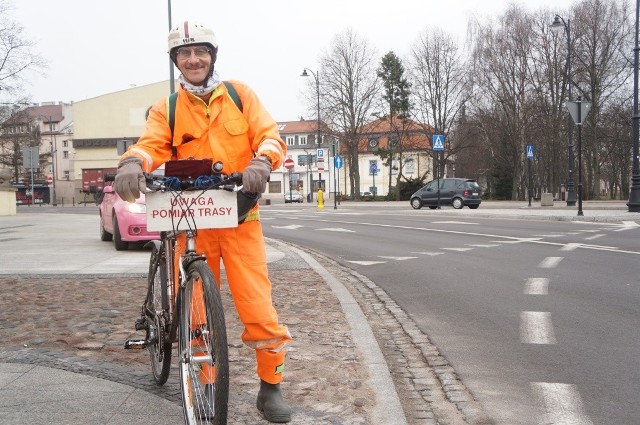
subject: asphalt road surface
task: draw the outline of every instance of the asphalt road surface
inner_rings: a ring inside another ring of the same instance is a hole
[[[465,384],[496,424],[639,424],[640,340],[640,226],[632,221],[614,223],[530,220],[461,216],[453,211],[416,211],[380,206],[332,209],[329,204],[324,212],[297,206],[264,208],[262,215],[265,235],[305,246],[327,255],[365,275],[386,291],[411,317],[447,358]]]

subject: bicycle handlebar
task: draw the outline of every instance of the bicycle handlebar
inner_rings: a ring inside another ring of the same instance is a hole
[[[197,190],[220,189],[232,191],[242,184],[242,173],[235,172],[229,175],[216,174],[204,176],[200,176],[194,179],[190,178],[186,179],[181,179],[174,177],[155,176],[145,173],[145,179],[149,190],[154,191],[168,190],[175,191]]]

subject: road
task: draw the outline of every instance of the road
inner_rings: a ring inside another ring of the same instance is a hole
[[[468,388],[496,424],[637,424],[640,413],[638,402],[640,375],[640,331],[638,327],[640,315],[640,261],[639,226],[632,222],[616,223],[501,219],[457,214],[452,210],[437,211],[391,208],[383,205],[365,209],[343,206],[336,210],[329,208],[319,213],[313,209],[290,205],[265,208],[262,215],[266,235],[305,246],[327,255],[365,275],[386,291],[412,318],[449,361]]]

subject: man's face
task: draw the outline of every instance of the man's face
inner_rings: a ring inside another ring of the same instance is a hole
[[[205,46],[184,46],[179,48],[176,53],[176,63],[181,73],[188,82],[194,85],[200,85],[207,79],[209,70],[212,63],[212,58],[210,50]]]

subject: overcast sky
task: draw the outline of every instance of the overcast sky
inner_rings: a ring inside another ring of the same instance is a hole
[[[469,18],[474,17],[481,20],[502,14],[510,2],[506,0],[391,0],[387,1],[333,0],[313,1],[295,0],[171,0],[173,27],[186,19],[199,21],[212,27],[217,35],[219,46],[217,69],[223,79],[238,79],[250,84],[277,121],[297,120],[302,116],[308,119],[315,119],[315,111],[309,111],[303,93],[307,83],[300,75],[305,67],[317,71],[320,56],[328,51],[335,35],[351,28],[370,43],[380,56],[391,50],[403,59],[420,34],[427,29],[440,27],[463,41]],[[77,101],[169,79],[169,65],[166,42],[169,26],[167,0],[117,0],[99,1],[77,0],[7,0],[13,4],[12,17],[24,27],[24,37],[37,43],[37,50],[47,61],[49,67],[45,74],[30,77],[32,85],[28,86],[33,102],[60,101]],[[532,11],[548,7],[551,23],[554,14],[566,12],[574,0],[520,0],[516,3]]]

